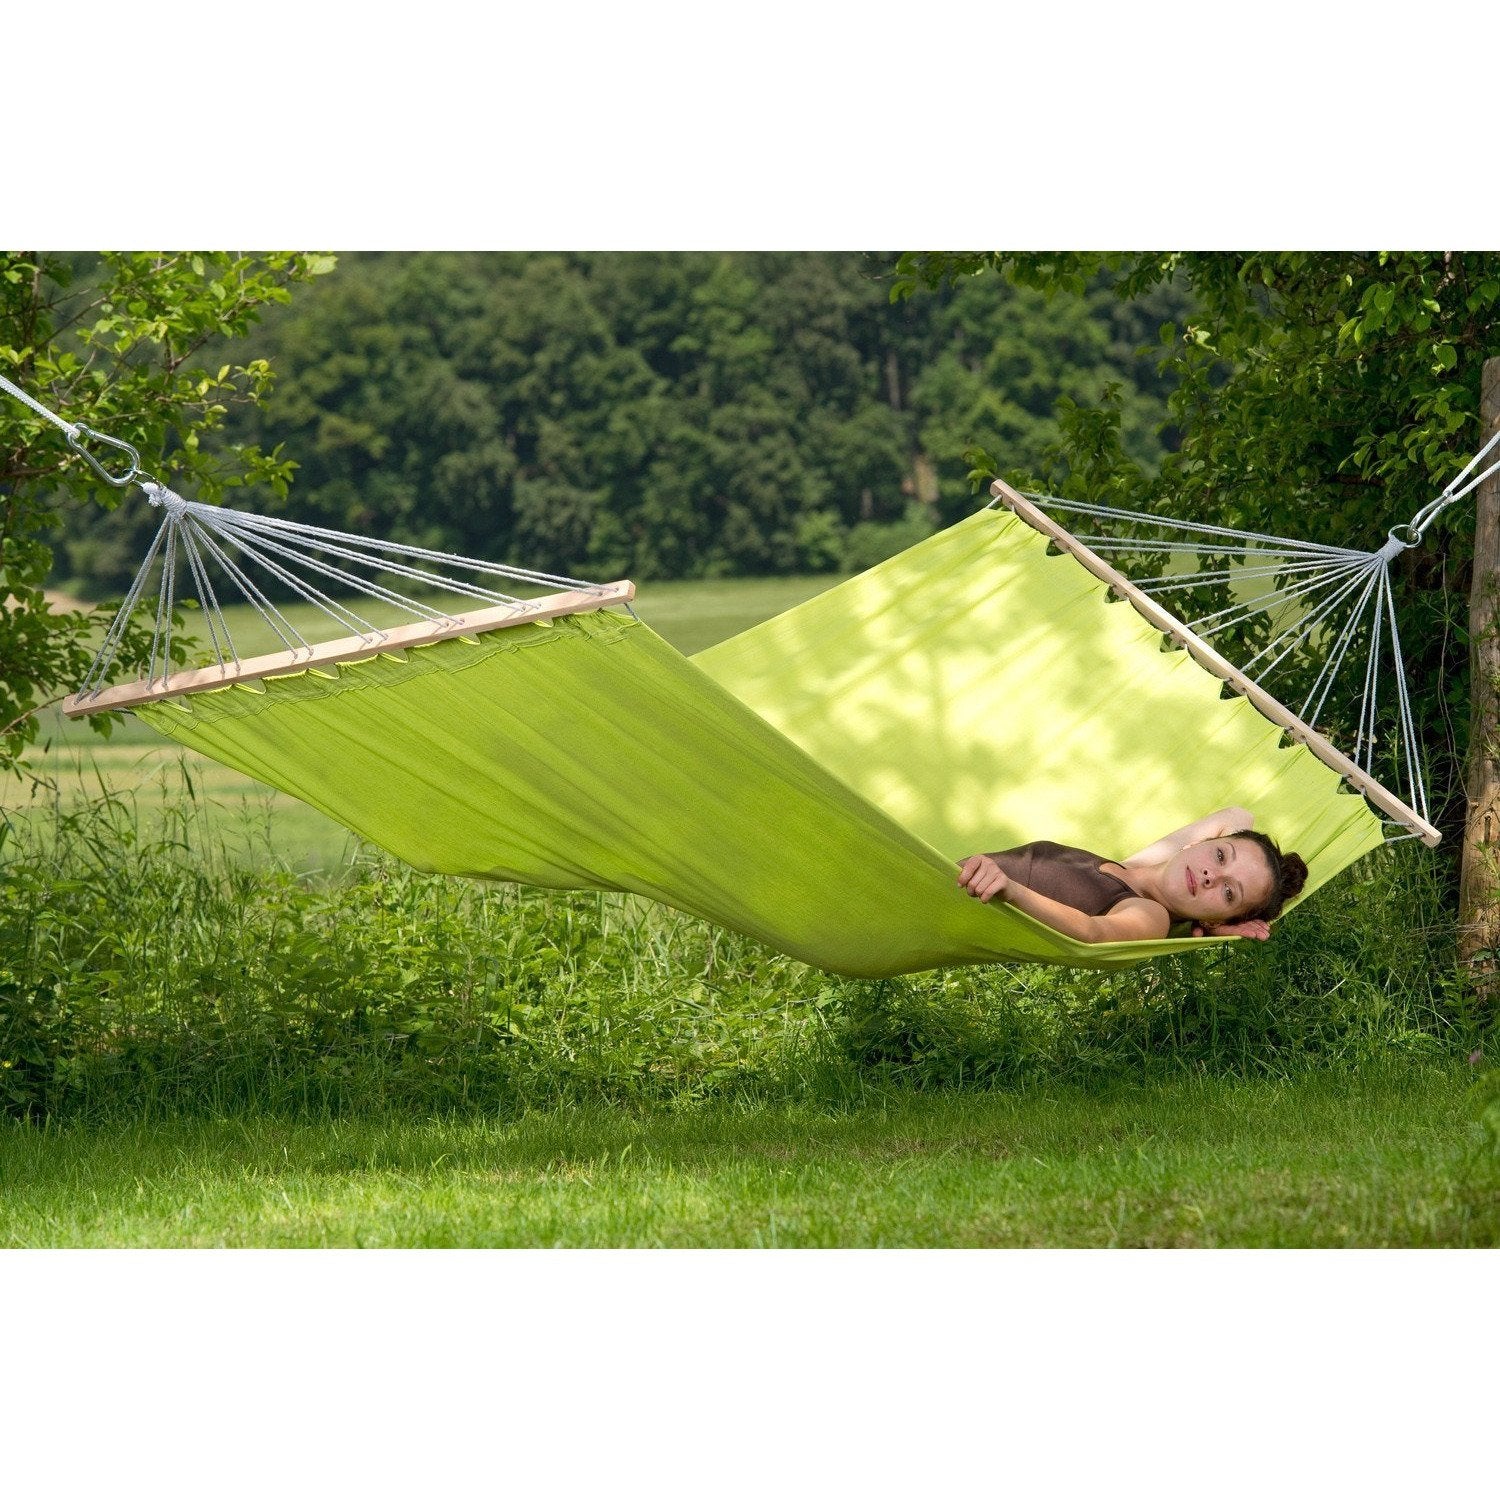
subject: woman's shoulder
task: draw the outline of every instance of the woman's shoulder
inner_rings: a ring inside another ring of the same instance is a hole
[[[1099,919],[1109,927],[1109,940],[1117,941],[1162,939],[1172,935],[1172,917],[1168,910],[1158,902],[1147,897],[1137,895],[1121,900]]]

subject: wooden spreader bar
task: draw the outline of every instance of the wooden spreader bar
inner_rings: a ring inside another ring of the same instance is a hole
[[[991,494],[1126,600],[1158,630],[1186,649],[1201,665],[1245,697],[1263,716],[1280,726],[1388,816],[1415,832],[1430,848],[1441,843],[1440,832],[1336,748],[1329,741],[1246,676],[1143,591],[1002,480],[996,479],[990,487]]]
[[[63,713],[72,718],[164,700],[196,690],[242,683],[302,670],[369,659],[388,652],[599,609],[633,600],[635,584],[624,579],[590,591],[570,590],[511,605],[496,606],[439,621],[421,621],[384,630],[379,638],[350,636],[317,645],[250,658],[243,662],[190,669],[165,678],[121,684],[99,692],[74,694],[61,703]]]

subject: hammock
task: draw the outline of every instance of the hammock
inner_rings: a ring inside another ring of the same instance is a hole
[[[952,965],[1018,960],[1111,969],[1222,938],[1081,944],[1008,906],[977,903],[956,885],[961,857],[1041,837],[1124,855],[1216,806],[1251,805],[1261,827],[1310,866],[1304,897],[1385,840],[1386,822],[1435,845],[1438,831],[1371,775],[1383,607],[1407,740],[1411,798],[1425,807],[1389,592],[1389,562],[1459,493],[1454,486],[1376,554],[1117,513],[1125,520],[1198,531],[1212,555],[1245,554],[1238,577],[1269,575],[1276,585],[1253,607],[1271,609],[1319,587],[1353,609],[1328,648],[1341,664],[1362,618],[1370,638],[1358,764],[1230,664],[1196,633],[1021,495],[996,481],[999,503],[771,621],[688,660],[633,614],[633,585],[588,583],[192,503],[142,478],[164,521],[83,689],[63,705],[70,716],[127,707],[169,737],[304,801],[421,870],[558,888],[631,891],[751,936],[816,967],[871,978]],[[170,675],[170,626],[179,544],[208,620],[216,664]],[[288,650],[241,663],[223,627],[209,569],[214,563],[266,617]],[[160,556],[157,636],[145,682],[103,687],[113,652]],[[305,641],[248,573],[252,563],[359,634],[318,646]],[[325,592],[317,578],[403,604],[419,623],[382,631]],[[454,615],[351,572],[352,565],[454,591],[487,607]],[[528,601],[430,571],[434,563],[563,589]],[[1334,606],[1296,610],[1293,637],[1315,633]]]
[[[808,963],[849,975],[883,976],[947,965],[1023,960],[1111,968],[1216,939],[1082,944],[1009,907],[978,904],[955,884],[958,858],[1041,836],[1125,854],[1215,805],[1251,804],[1261,825],[1308,860],[1309,892],[1383,840],[1383,823],[1305,743],[1282,747],[1283,730],[1180,652],[1162,653],[1160,633],[1136,611],[1108,604],[1105,585],[1067,557],[1048,555],[1048,536],[1011,511],[985,510],[767,624],[688,660],[636,618],[598,610],[621,596],[600,594],[551,620],[527,620],[402,648],[400,638],[343,642],[362,658],[300,666],[284,653],[268,675],[203,686],[233,668],[211,667],[150,684],[80,694],[68,711],[130,706],[165,735],[307,802],[421,870],[555,887],[630,890],[749,935]]]

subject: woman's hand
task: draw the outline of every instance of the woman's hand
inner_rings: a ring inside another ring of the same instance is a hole
[[[1264,941],[1270,937],[1270,925],[1263,920],[1253,919],[1244,921],[1213,924],[1205,924],[1195,923],[1192,932],[1193,937],[1211,936],[1216,937],[1237,937]]]
[[[982,901],[987,902],[997,895],[1004,899],[1009,882],[1007,875],[989,855],[978,854],[961,861],[958,884]]]

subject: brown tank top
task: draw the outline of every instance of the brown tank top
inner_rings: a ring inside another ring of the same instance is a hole
[[[1106,873],[1100,867],[1107,859],[1082,849],[1046,841],[1038,841],[990,855],[1008,876],[1032,890],[1091,916],[1103,915],[1123,900],[1137,897],[1138,893],[1124,880]]]

